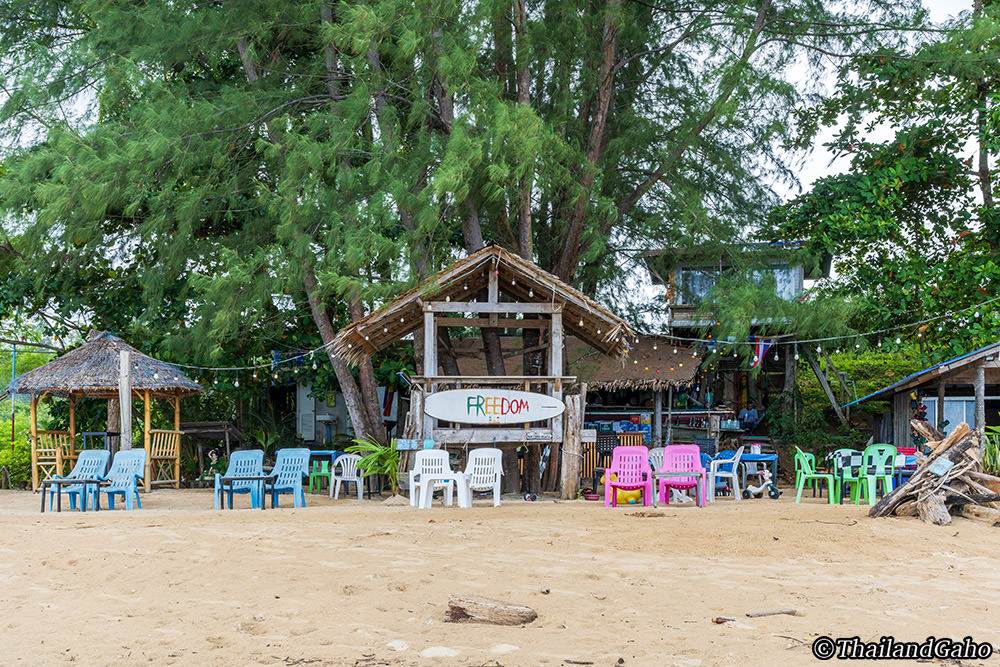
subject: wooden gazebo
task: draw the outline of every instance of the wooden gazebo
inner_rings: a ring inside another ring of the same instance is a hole
[[[129,365],[127,377],[133,399],[140,399],[144,402],[143,445],[148,454],[144,482],[146,492],[154,485],[171,485],[179,489],[180,423],[180,399],[204,392],[201,386],[188,378],[174,366],[147,356],[107,331],[91,335],[84,345],[18,377],[7,388],[12,394],[30,394],[30,437],[32,449],[32,485],[39,490],[41,482],[55,474],[63,474],[77,459],[76,405],[80,398],[118,399],[121,377],[120,361],[126,351]],[[69,402],[69,422],[67,431],[43,431],[38,429],[37,412],[39,403],[47,397],[66,397]],[[151,429],[151,403],[153,399],[167,400],[173,405],[174,427],[172,431]],[[125,447],[131,438],[126,438],[123,443]]]
[[[424,396],[411,396],[411,409],[423,416],[417,438],[430,438],[443,445],[494,443],[499,447],[521,443],[563,442],[563,416],[546,419],[546,427],[533,427],[512,423],[485,427],[445,426],[425,411],[421,402],[451,387],[505,387],[543,394],[562,402],[564,388],[576,378],[564,375],[564,331],[601,353],[618,360],[625,359],[637,336],[629,324],[589,297],[529,261],[498,246],[490,246],[461,259],[387,305],[341,330],[334,343],[336,351],[350,363],[356,363],[409,334],[424,335],[423,374],[413,378]],[[439,374],[438,332],[441,327],[497,328],[511,330],[538,329],[544,342],[532,351],[545,352],[547,372],[534,375],[443,375]]]

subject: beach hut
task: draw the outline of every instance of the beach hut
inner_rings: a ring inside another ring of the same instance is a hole
[[[848,407],[873,400],[891,401],[889,412],[876,421],[873,437],[876,442],[890,442],[899,447],[910,447],[921,438],[911,428],[911,419],[926,420],[947,434],[962,421],[980,429],[997,425],[1000,408],[1000,341],[923,369],[844,406]]]
[[[7,388],[13,394],[28,394],[30,398],[30,437],[32,449],[32,482],[34,490],[40,489],[41,482],[55,474],[64,474],[66,466],[71,466],[77,457],[76,407],[80,398],[119,399],[121,386],[128,387],[131,398],[142,400],[144,405],[143,446],[148,452],[144,483],[146,492],[154,485],[171,485],[179,489],[180,407],[181,398],[202,393],[203,389],[175,367],[144,354],[108,332],[98,332],[91,335],[85,344],[15,379]],[[39,403],[49,397],[67,398],[69,402],[69,422],[67,431],[43,431],[38,429],[37,416]],[[151,404],[154,399],[166,400],[172,404],[174,416],[174,430],[155,430],[151,429]],[[122,358],[128,359],[127,373],[122,373],[120,366]],[[130,438],[126,437],[121,444],[128,448]]]

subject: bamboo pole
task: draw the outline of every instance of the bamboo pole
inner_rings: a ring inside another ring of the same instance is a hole
[[[32,392],[30,404],[30,424],[32,484],[33,490],[37,491],[40,485],[38,465],[38,455],[37,448],[38,444],[37,435],[37,407],[38,399],[36,395]]]
[[[180,436],[177,436],[178,440],[178,446],[174,463],[174,471],[175,489],[180,489]],[[174,397],[174,431],[180,431],[181,418],[180,405],[180,395]]]
[[[76,398],[71,394],[69,397],[69,427],[70,453],[71,463],[75,462],[77,456],[76,439],[76,417],[75,413],[76,405]],[[61,470],[56,474],[64,474]]]
[[[151,417],[150,394],[148,390],[143,393],[144,405],[144,423],[143,427],[144,431],[144,447],[146,451],[146,462],[144,480],[144,490],[148,493],[151,489],[151,477],[152,471],[150,455],[150,439]]]

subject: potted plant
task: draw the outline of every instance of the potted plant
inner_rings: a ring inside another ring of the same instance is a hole
[[[996,476],[1000,476],[1000,427],[992,426],[987,426],[983,435],[982,444],[982,469],[985,473]],[[1000,493],[1000,483],[996,482],[986,482],[986,486],[992,489],[995,493]]]
[[[352,440],[355,444],[345,449],[349,453],[360,454],[362,457],[358,463],[358,467],[363,470],[366,477],[372,475],[382,475],[387,479],[393,496],[397,496],[399,492],[398,474],[400,459],[400,454],[393,444],[384,445],[370,436]]]

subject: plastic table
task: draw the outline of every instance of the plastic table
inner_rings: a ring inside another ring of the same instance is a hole
[[[217,491],[219,495],[220,507],[224,509],[226,496],[228,495],[229,499],[229,510],[234,509],[233,496],[231,492],[227,494],[225,487],[229,485],[231,489],[233,482],[242,481],[253,481],[258,482],[260,493],[259,497],[261,504],[260,509],[264,511],[266,499],[265,494],[266,488],[269,484],[273,490],[275,475],[262,475],[222,476]],[[272,509],[274,509],[274,496],[272,493]]]
[[[453,481],[457,484],[458,504],[460,508],[472,507],[466,502],[470,496],[468,489],[469,480],[465,473],[460,471],[447,471],[438,473],[420,473],[421,492],[418,505],[419,509],[429,509],[431,505],[435,482]]]
[[[654,508],[658,507],[659,489],[658,480],[673,477],[696,477],[696,503],[698,507],[705,507],[706,470],[699,471],[680,471],[658,472],[654,472],[654,483],[652,497],[652,504]]]
[[[86,512],[88,486],[93,485],[99,489],[100,484],[103,480],[92,478],[68,478],[66,479],[47,479],[42,482],[42,490],[41,513],[45,512],[46,487],[56,486],[56,511],[61,513],[61,495],[62,487],[66,485],[80,484],[82,487],[81,511]],[[95,511],[100,511],[99,493],[95,495]]]
[[[772,482],[777,484],[777,478],[778,454],[762,454],[744,453],[740,460],[740,464],[760,462],[768,463],[771,470]],[[747,483],[747,470],[746,466],[741,466],[742,470],[741,478],[742,482],[742,488],[746,489]]]

